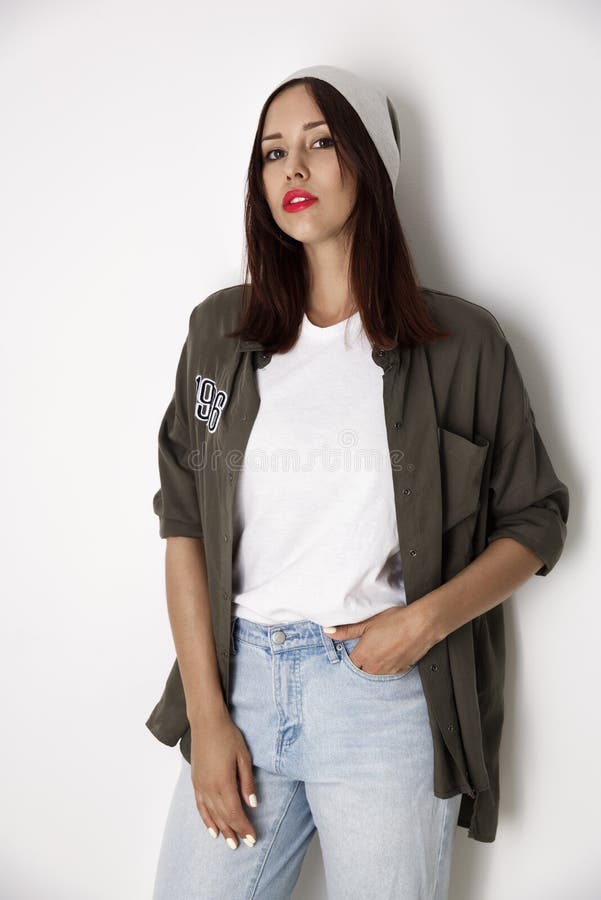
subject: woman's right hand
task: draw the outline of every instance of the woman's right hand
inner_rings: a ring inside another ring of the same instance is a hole
[[[240,794],[244,796],[246,802],[251,806],[250,797],[255,791],[251,756],[242,733],[232,720],[228,711],[192,723],[191,730],[191,774],[198,811],[209,832],[213,829],[215,838],[220,831],[230,847],[234,850],[238,845],[237,834],[249,846],[254,846],[256,835],[254,828],[243,807]],[[240,785],[239,792],[237,778]]]

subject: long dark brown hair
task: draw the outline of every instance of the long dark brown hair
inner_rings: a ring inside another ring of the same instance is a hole
[[[360,117],[342,94],[327,82],[313,76],[294,79],[275,89],[264,103],[256,130],[246,182],[245,209],[245,232],[247,248],[242,307],[238,328],[227,336],[260,341],[268,353],[287,352],[296,342],[305,308],[309,278],[303,244],[286,234],[274,220],[263,190],[263,156],[261,142],[268,106],[280,92],[295,84],[305,84],[329,126],[343,179],[346,170],[354,173],[357,180],[356,201],[343,230],[351,237],[349,280],[365,331],[373,347],[382,349],[426,343],[447,337],[449,333],[438,329],[427,308],[394,202],[393,188],[385,166]]]

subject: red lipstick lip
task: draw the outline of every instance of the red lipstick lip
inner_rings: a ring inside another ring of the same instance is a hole
[[[294,211],[306,208],[317,200],[318,198],[308,191],[300,189],[294,189],[287,192],[284,196],[282,202],[282,207],[287,211]],[[298,201],[291,205],[291,200],[296,197],[303,197],[307,198],[306,202]]]

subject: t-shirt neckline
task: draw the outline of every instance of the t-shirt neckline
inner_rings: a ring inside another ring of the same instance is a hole
[[[349,322],[353,323],[359,315],[359,310],[356,310],[354,313],[342,320],[329,326],[318,326],[311,321],[307,315],[306,310],[303,314],[303,325],[304,329],[312,334],[328,336],[338,333],[338,331],[342,331]]]

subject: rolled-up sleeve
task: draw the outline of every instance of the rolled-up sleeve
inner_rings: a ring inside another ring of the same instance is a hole
[[[500,406],[498,432],[493,458],[489,488],[489,507],[487,543],[503,537],[513,538],[532,550],[544,562],[535,575],[547,575],[561,556],[566,537],[569,506],[569,494],[567,486],[558,478],[537,427],[527,392],[511,347],[507,343],[505,373]],[[507,428],[515,432],[507,439]]]
[[[175,390],[161,422],[158,435],[158,456],[160,488],[153,497],[153,509],[159,520],[159,532],[162,539],[172,536],[203,537],[202,526],[195,474],[191,462],[192,445],[188,411],[190,392],[188,381],[188,337],[181,352],[176,374]]]

